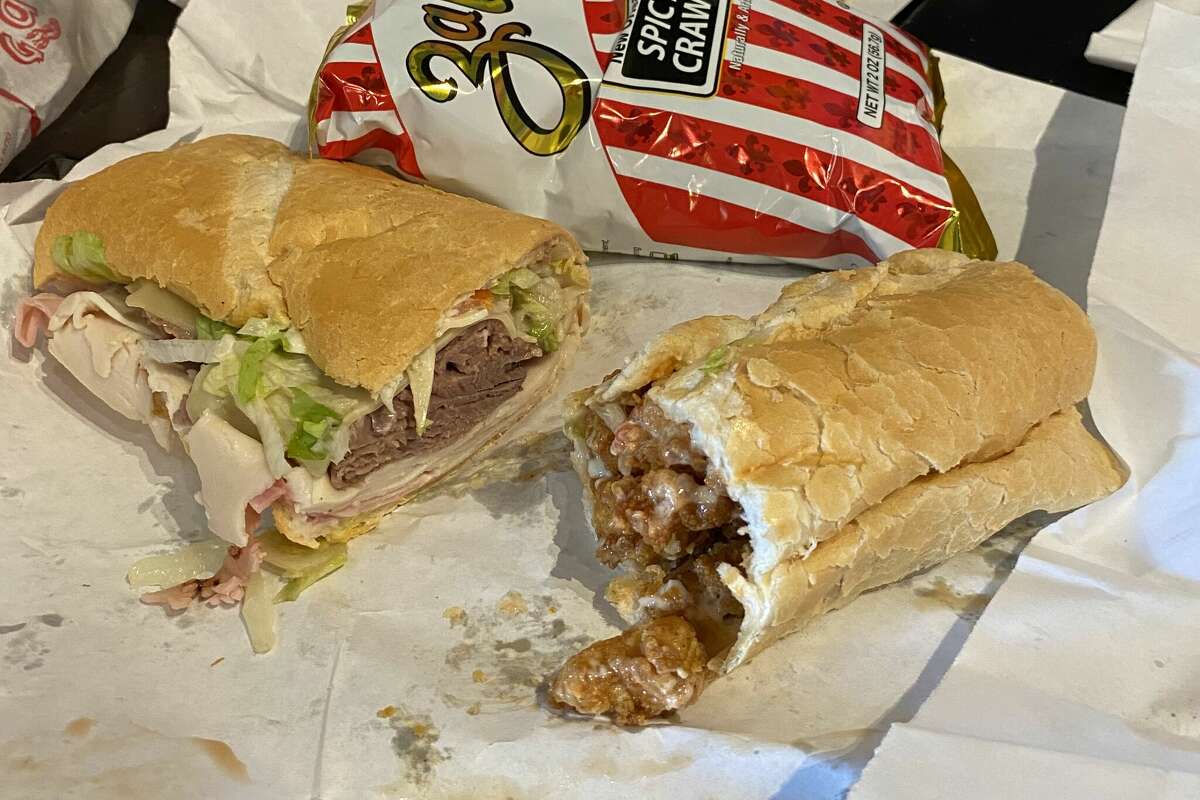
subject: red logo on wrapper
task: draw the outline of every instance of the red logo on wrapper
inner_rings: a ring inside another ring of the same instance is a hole
[[[473,194],[524,213],[548,217],[571,229],[588,249],[740,261],[785,260],[829,268],[863,266],[909,247],[949,246],[983,256],[993,246],[973,196],[939,146],[932,58],[923,45],[887,23],[872,21],[828,0],[642,0],[629,3],[586,0],[547,5],[526,0],[466,0],[418,6],[393,0],[379,0],[335,39],[317,77],[312,113],[314,146],[321,156],[383,164],[409,177]],[[522,58],[507,61],[497,48],[510,49]],[[965,223],[982,226],[964,238]]]
[[[25,32],[20,38],[7,31],[0,32],[0,48],[13,60],[19,64],[32,64],[44,61],[46,47],[61,36],[61,28],[57,19],[51,18],[44,24],[39,27],[34,27],[38,18],[38,10],[31,5],[21,0],[0,0],[0,23]]]

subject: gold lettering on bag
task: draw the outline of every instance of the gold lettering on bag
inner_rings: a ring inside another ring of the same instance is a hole
[[[436,34],[450,40],[459,41],[471,41],[483,37],[486,33],[486,29],[482,22],[482,14],[478,11],[467,12],[449,9],[431,4],[427,4],[422,7],[425,12],[424,21],[425,25]],[[451,23],[460,27],[452,27],[446,23]]]
[[[591,105],[591,88],[585,73],[566,56],[550,47],[528,40],[533,30],[519,21],[500,24],[486,40],[480,41],[487,34],[481,13],[504,13],[512,10],[512,0],[457,0],[456,4],[472,11],[466,11],[436,4],[424,4],[425,26],[442,39],[419,42],[408,54],[406,65],[410,77],[426,97],[435,102],[451,102],[459,94],[459,83],[453,76],[440,77],[434,72],[435,59],[444,59],[457,69],[473,88],[482,89],[490,76],[493,97],[502,122],[510,134],[526,151],[539,156],[555,155],[566,148],[586,123]],[[562,109],[558,122],[548,128],[538,125],[522,103],[512,79],[510,64],[513,57],[528,59],[539,65],[554,79],[560,90]],[[456,43],[478,41],[473,50]]]

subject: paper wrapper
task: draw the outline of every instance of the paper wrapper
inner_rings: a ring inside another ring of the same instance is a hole
[[[74,0],[4,0],[0,5],[0,170],[28,144],[40,129],[58,117],[103,61],[119,44],[132,18],[135,0],[89,0],[85,4]]]
[[[1200,328],[1195,313],[1200,284],[1195,255],[1200,248],[1193,204],[1176,200],[1178,188],[1200,183],[1200,58],[1194,45],[1200,35],[1200,18],[1156,5],[1132,89],[1105,217],[1088,288],[1089,310],[1099,338],[1099,362],[1090,404],[1098,429],[1129,464],[1132,478],[1118,493],[1060,521],[1033,541],[940,686],[910,724],[894,728],[851,797],[859,799],[1056,797],[1062,799],[1193,798],[1200,796],[1200,641],[1194,631],[1200,615],[1200,531],[1196,506],[1200,491]]]
[[[281,645],[269,656],[253,656],[236,612],[201,609],[173,618],[139,603],[122,576],[133,561],[197,535],[203,524],[195,476],[181,455],[159,451],[148,431],[106,411],[41,351],[0,356],[0,427],[5,445],[0,480],[5,535],[0,540],[0,796],[385,797],[677,796],[834,798],[850,787],[890,724],[911,720],[947,669],[1038,520],[1027,522],[942,567],[859,599],[717,682],[678,719],[637,732],[551,716],[537,706],[537,684],[578,646],[615,632],[616,615],[597,595],[610,574],[592,557],[594,542],[583,521],[578,481],[567,471],[556,402],[569,390],[596,382],[642,343],[669,325],[704,313],[755,313],[801,272],[789,268],[671,265],[669,282],[662,264],[597,259],[592,332],[557,393],[471,476],[390,516],[378,532],[351,544],[349,565],[281,609]],[[1042,266],[1048,279],[1080,297],[1099,226],[1122,110],[945,57],[948,143],[991,214],[1003,252]],[[208,0],[186,8],[172,43],[172,127],[136,142],[107,148],[76,167],[72,180],[133,153],[237,126],[304,145],[304,102],[328,32],[345,13],[341,2],[256,4],[252,29],[286,32],[286,37],[256,37],[254,47],[227,47],[231,19],[250,30],[245,4]],[[0,272],[4,326],[28,284],[28,249],[57,184],[0,186]],[[1043,582],[1043,613],[1051,615],[1059,596],[1057,578]],[[1132,510],[1144,501],[1135,493],[1121,501]]]
[[[1132,5],[1113,20],[1103,29],[1090,37],[1085,53],[1086,60],[1132,73],[1137,66],[1151,12],[1155,5],[1154,0],[1137,0]],[[1167,4],[1179,10],[1194,14],[1200,12],[1200,0],[1170,0]]]

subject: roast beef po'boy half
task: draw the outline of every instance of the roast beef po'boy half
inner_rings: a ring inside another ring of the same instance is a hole
[[[1062,512],[1114,492],[1126,476],[1115,456],[1086,430],[1075,407],[1091,388],[1096,342],[1083,311],[1021,264],[980,262],[940,250],[901,253],[873,268],[817,275],[786,286],[777,302],[753,320],[713,316],[681,324],[647,345],[624,369],[570,399],[566,424],[602,562],[625,570],[608,586],[607,595],[633,627],[570,658],[550,683],[551,701],[588,714],[606,714],[623,723],[637,723],[693,702],[711,679],[742,664],[763,647],[862,594],[971,549],[1015,519],[1037,509]]]
[[[507,429],[546,394],[576,347],[586,323],[589,278],[583,254],[572,237],[557,225],[404,181],[368,167],[302,158],[273,140],[229,134],[130,158],[70,186],[51,206],[35,244],[34,286],[45,290],[22,303],[17,337],[29,345],[45,330],[49,353],[100,399],[128,418],[147,423],[163,445],[176,434],[198,470],[211,532],[235,545],[244,546],[268,506],[280,531],[294,542],[311,547],[370,531],[387,511],[460,463]]]

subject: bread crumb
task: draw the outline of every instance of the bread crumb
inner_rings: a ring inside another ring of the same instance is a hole
[[[481,711],[481,703],[476,702],[467,707],[466,713],[473,716],[478,715]]]
[[[388,705],[376,711],[376,716],[382,719],[386,719],[394,716],[397,710],[393,705]]]
[[[528,607],[522,595],[518,592],[514,591],[510,591],[501,598],[497,605],[498,611],[506,616],[513,617],[528,612]]]
[[[472,678],[475,683],[484,683],[489,680],[489,676],[481,670],[473,670]]]
[[[446,608],[443,612],[442,617],[449,621],[451,628],[465,625],[467,621],[467,613],[463,608],[456,606]]]

